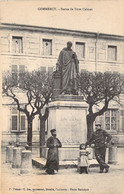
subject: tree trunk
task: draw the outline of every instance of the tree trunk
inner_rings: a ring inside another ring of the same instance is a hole
[[[28,118],[28,127],[27,140],[27,144],[30,146],[32,146],[32,119]]]
[[[89,140],[93,133],[93,124],[95,120],[95,118],[93,114],[90,115],[89,113],[87,116],[87,139]]]
[[[45,120],[40,119],[40,146],[46,145],[45,144]]]
[[[87,116],[87,128],[88,132],[87,139],[90,140],[88,139],[92,136],[93,132],[93,124],[96,118],[96,117],[101,115],[107,110],[108,106],[109,100],[107,101],[105,98],[105,103],[102,109],[95,113],[94,114],[92,110],[93,104],[89,104],[89,114]]]
[[[44,119],[40,119],[40,146],[43,146],[45,145],[45,120]],[[42,155],[42,148],[40,147],[40,158]]]

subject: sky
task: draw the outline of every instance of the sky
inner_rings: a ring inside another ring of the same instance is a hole
[[[29,25],[49,27],[64,29],[76,30],[83,31],[95,32],[111,34],[122,35],[124,36],[124,0],[119,0],[113,1],[115,0],[105,1],[100,0],[95,1],[91,0],[83,1],[46,1],[15,1],[9,0],[11,1],[0,1],[0,19],[2,23],[12,23]],[[42,8],[53,8],[53,10],[48,10],[46,11]]]

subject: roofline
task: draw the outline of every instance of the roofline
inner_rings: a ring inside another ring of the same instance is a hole
[[[66,34],[79,35],[94,37],[96,38],[96,36],[100,38],[111,39],[120,40],[124,40],[124,36],[120,35],[109,34],[96,32],[83,31],[79,30],[73,30],[60,28],[46,27],[42,26],[28,25],[23,24],[9,23],[1,23],[0,25],[0,29],[9,29],[7,28],[12,29],[10,28],[17,30],[24,30],[31,31],[29,30],[38,31],[46,32],[47,29],[48,31],[48,33],[59,33],[64,34],[62,33]]]

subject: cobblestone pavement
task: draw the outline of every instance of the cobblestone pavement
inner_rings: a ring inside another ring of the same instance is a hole
[[[1,194],[34,194],[40,193],[51,194],[67,194],[69,193],[74,194],[78,193],[79,194],[113,194],[120,194],[124,193],[124,169],[122,165],[111,165],[111,167],[109,173],[105,173],[101,174],[97,172],[99,172],[99,168],[97,167],[91,168],[89,174],[80,174],[78,173],[76,168],[67,169],[63,169],[59,170],[58,174],[54,175],[47,175],[44,170],[41,170],[33,167],[32,172],[29,174],[20,174],[20,169],[15,169],[11,168],[11,164],[5,163],[6,162],[2,161],[2,192]]]

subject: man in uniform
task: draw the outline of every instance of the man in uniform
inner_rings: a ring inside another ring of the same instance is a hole
[[[109,165],[105,163],[105,157],[106,151],[106,147],[110,140],[111,140],[112,136],[106,132],[107,131],[101,129],[101,124],[102,123],[98,122],[94,125],[96,126],[96,130],[93,134],[91,138],[90,138],[88,142],[87,140],[86,146],[89,145],[93,144],[91,143],[95,144],[94,147],[95,145],[94,149],[95,147],[95,155],[96,159],[100,165],[100,173],[103,173],[104,168],[106,173],[107,173],[109,169]]]
[[[52,136],[48,138],[46,145],[49,148],[47,158],[46,165],[43,167],[45,168],[47,173],[50,174],[55,174],[55,172],[58,172],[59,166],[59,161],[58,148],[62,147],[62,145],[59,139],[57,138],[56,137],[56,129],[51,129],[51,132]]]

